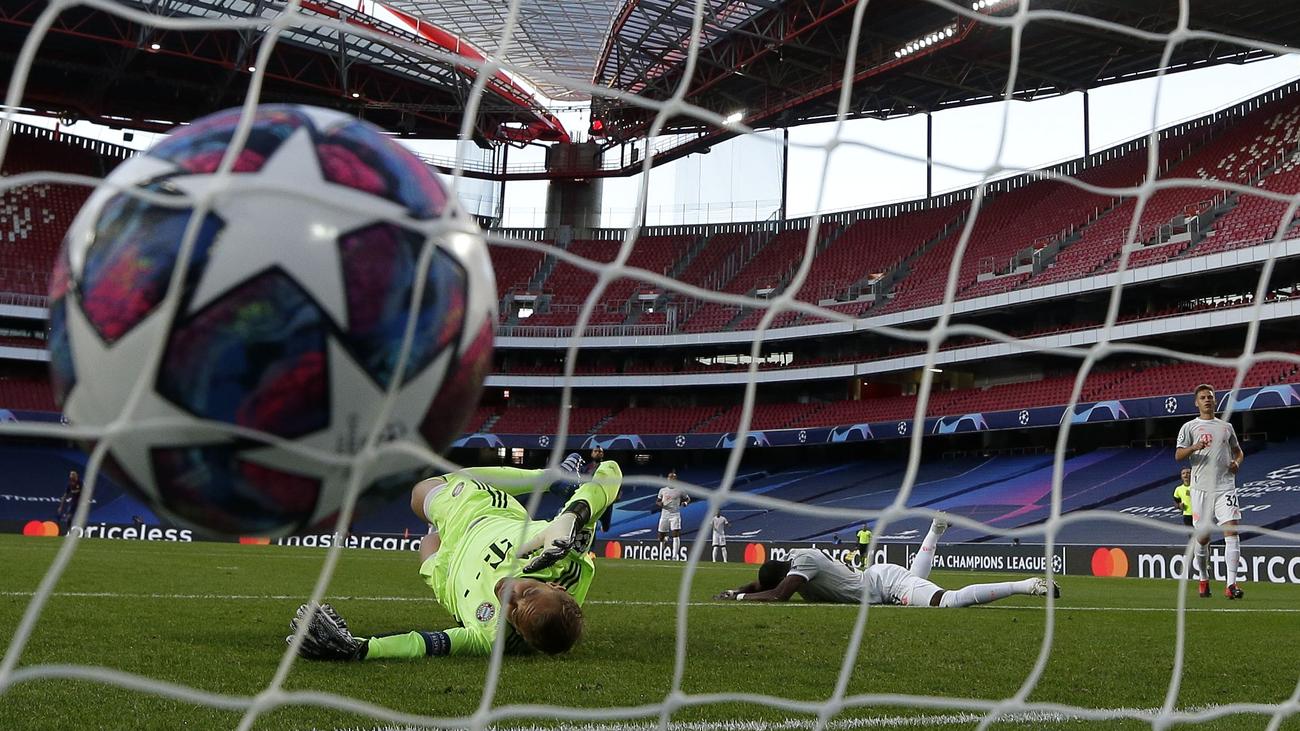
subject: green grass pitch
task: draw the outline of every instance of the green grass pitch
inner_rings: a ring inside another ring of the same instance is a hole
[[[83,540],[22,654],[20,669],[46,663],[102,666],[212,693],[250,698],[264,689],[277,671],[290,616],[316,580],[325,550],[207,543],[167,544]],[[711,594],[750,579],[753,567],[701,564],[691,588],[682,705],[670,715],[670,729],[736,728],[810,728],[815,716],[755,702],[703,702],[699,695],[740,692],[817,703],[833,696],[856,615],[856,607],[714,603]],[[958,701],[921,708],[875,703],[847,707],[831,719],[831,728],[975,728],[980,715],[960,706],[961,700],[995,701],[1015,695],[1033,666],[1047,625],[1042,598],[1014,598],[993,606],[948,611],[874,606],[846,689],[847,697],[886,694],[945,696]],[[577,649],[564,657],[507,658],[491,707],[520,704],[621,708],[660,704],[671,691],[681,565],[601,560],[587,606],[587,634]],[[1177,584],[1171,581],[1064,577],[1051,659],[1028,701],[1098,708],[1156,709],[1164,703],[1174,662]],[[1286,702],[1300,681],[1300,586],[1249,584],[1244,602],[1198,598],[1189,586],[1186,659],[1175,707],[1198,712],[1229,704]],[[88,680],[34,678],[4,689],[0,699],[0,729],[222,729],[235,727],[243,714]],[[481,701],[488,663],[482,659],[439,658],[421,661],[337,664],[296,661],[285,689],[345,695],[404,713],[449,719],[474,714]],[[328,597],[359,634],[418,628],[442,629],[449,620],[417,577],[415,555],[348,549],[328,590]],[[58,540],[0,536],[0,638],[6,646],[58,546]],[[406,724],[319,706],[289,704],[263,714],[257,729],[343,729],[406,728]],[[1150,728],[1141,721],[1088,721],[1046,714],[1001,721],[996,728]],[[1265,729],[1269,716],[1241,711],[1196,726],[1200,729]],[[497,719],[499,727],[581,725],[533,715]],[[990,574],[936,573],[935,580],[948,587],[1003,578]],[[658,714],[619,719],[624,728],[654,728]],[[1281,727],[1300,730],[1300,715],[1290,715]]]

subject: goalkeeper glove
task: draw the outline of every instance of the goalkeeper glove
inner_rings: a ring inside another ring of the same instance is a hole
[[[580,454],[575,452],[568,455],[559,466],[560,471],[573,475],[575,479],[566,479],[557,481],[550,486],[549,491],[563,499],[570,498],[580,485],[582,471],[585,465],[585,461]]]
[[[317,608],[310,604],[303,604],[298,609],[295,616],[290,622],[291,629],[297,631],[301,622],[308,621],[308,628],[298,651],[301,657],[314,660],[359,660],[364,658],[368,650],[368,640],[357,639],[350,633],[346,621],[328,604],[322,604]],[[287,644],[292,644],[293,634],[285,638]]]
[[[548,524],[546,528],[522,544],[517,553],[518,558],[523,558],[538,550],[542,552],[525,566],[523,572],[530,573],[542,570],[556,563],[572,550],[581,550],[590,544],[592,537],[591,531],[583,529],[590,518],[590,506],[584,501],[580,500],[572,504]]]

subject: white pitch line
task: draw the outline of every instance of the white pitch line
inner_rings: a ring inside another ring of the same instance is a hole
[[[304,595],[260,595],[193,593],[53,592],[53,597],[84,598],[185,600],[274,601],[301,601]],[[328,597],[332,601],[409,602],[437,603],[432,595],[418,597],[414,596],[339,595]],[[1175,612],[1177,607],[1118,607],[1096,606],[1063,606],[1058,604],[1054,610],[1063,612],[1088,611],[1117,612]],[[1300,608],[1265,608],[1225,607],[1221,608],[1188,608],[1183,611],[1190,613],[1300,613]],[[798,602],[778,603],[744,602],[744,607],[759,607],[843,609],[857,610],[859,605]],[[678,607],[678,603],[674,601],[646,600],[588,600],[583,605]],[[1004,605],[984,605],[978,609],[1042,612],[1046,606]],[[687,607],[706,607],[729,608],[741,607],[742,603],[731,601],[686,602]],[[873,606],[872,611],[912,611],[916,608],[885,605]],[[22,591],[0,591],[0,597],[32,597],[34,592]]]
[[[967,726],[983,720],[987,714],[968,712],[906,716],[884,716],[831,720],[822,727],[834,731],[853,731],[864,729],[916,727],[931,728],[955,725]],[[786,719],[779,721],[714,721],[670,722],[664,727],[669,731],[803,731],[816,727],[816,721],[812,719]],[[489,731],[654,731],[662,727],[656,722],[598,722],[575,724],[568,721],[553,725],[504,726],[499,724],[488,726]],[[1097,719],[1078,714],[1042,711],[1021,711],[1002,714],[997,721],[1001,724],[1055,724],[1074,721],[1102,723],[1105,719]],[[420,731],[419,727],[401,726],[342,727],[333,731]],[[1114,712],[1114,718],[1131,718],[1134,712],[1156,717],[1161,709],[1133,709],[1106,709]],[[1209,707],[1179,709],[1180,713],[1197,712]],[[844,709],[848,713],[858,709]]]

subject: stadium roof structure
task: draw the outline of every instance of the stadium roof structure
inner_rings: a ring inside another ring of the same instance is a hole
[[[1176,45],[1167,63],[1161,65],[1165,42],[1149,37],[1176,29],[1180,4],[1164,0],[1032,0],[1031,10],[1057,13],[1028,22],[1021,37],[1012,98],[1028,101],[1145,77],[1224,63],[1240,64],[1273,57],[1270,51],[1228,41],[1232,37],[1294,47],[1300,37],[1300,4],[1258,0],[1190,0],[1189,29],[1217,33],[1225,38],[1187,40]],[[859,0],[703,0],[699,55],[684,101],[727,117],[738,112],[751,128],[785,127],[834,117]],[[863,12],[848,112],[849,118],[891,118],[1004,99],[1012,64],[1012,30],[980,18],[1015,14],[1016,0],[963,0],[964,14],[949,4],[920,0],[870,0]],[[697,0],[573,0],[561,3],[523,0],[509,58],[533,85],[553,99],[584,99],[588,95],[551,79],[561,75],[662,102],[681,84]],[[505,24],[510,0],[393,0],[402,10],[459,33],[484,48],[495,48]],[[603,121],[607,145],[645,136],[655,111],[598,95],[592,99],[592,116]],[[734,134],[680,114],[666,124],[663,135],[680,135],[674,142],[656,144],[659,163],[708,147]],[[623,156],[624,162],[603,166],[595,175],[624,175],[641,170],[633,156]],[[1118,25],[1139,33],[1117,32]]]
[[[1179,4],[1165,0],[1032,0],[1032,11],[1055,11],[1026,24],[1014,59],[1012,30],[986,20],[1016,13],[1017,0],[962,0],[969,11],[927,0],[869,0],[863,11],[847,112],[850,118],[892,118],[1002,99],[1015,64],[1013,98],[1030,101],[1162,73],[1270,58],[1273,52],[1230,41],[1234,37],[1294,48],[1300,38],[1300,4],[1262,0],[1191,0],[1188,28],[1220,35],[1182,41],[1162,66],[1163,35],[1177,28]],[[393,0],[388,6],[369,0],[302,0],[299,12],[323,22],[284,33],[265,75],[264,99],[338,107],[413,137],[455,137],[485,53],[498,45],[511,0]],[[523,0],[509,59],[513,72],[490,75],[472,133],[479,144],[569,140],[567,132],[545,103],[587,96],[556,77],[582,80],[656,101],[667,100],[682,83],[696,0]],[[167,129],[170,123],[240,103],[247,88],[247,69],[267,26],[221,31],[164,30],[85,6],[65,9],[44,39],[25,92],[25,103],[45,111],[66,109],[93,120],[128,127]],[[859,0],[703,0],[700,51],[684,101],[755,128],[783,127],[831,119],[836,111]],[[285,8],[288,0],[118,0],[122,7],[164,18],[269,20]],[[656,165],[697,152],[736,134],[681,113],[668,121],[655,145]],[[645,137],[655,110],[598,96],[591,100],[593,117],[603,120],[605,147]],[[28,29],[45,6],[37,0],[0,4],[0,60],[12,67]],[[466,174],[495,179],[566,177],[561,170],[514,170],[497,158]],[[624,149],[585,174],[601,177],[638,173],[640,156]],[[339,22],[379,32],[379,40],[339,31]]]
[[[1017,58],[1013,58],[1012,29],[980,20],[978,16],[1010,16],[1018,10],[1016,0],[966,0],[972,14],[959,14],[949,6],[915,0],[871,0],[863,16],[847,113],[849,117],[891,118],[1004,99],[1013,63],[1017,66],[1012,98],[1028,101],[1145,77],[1225,63],[1246,63],[1275,56],[1269,51],[1216,38],[1187,40],[1176,45],[1163,67],[1164,41],[1121,32],[1103,25],[1124,26],[1145,34],[1166,34],[1177,28],[1179,4],[1160,0],[1034,0],[1031,9],[1059,11],[1103,22],[1102,26],[1059,15],[1031,20],[1024,28]],[[685,101],[725,116],[737,113],[749,127],[781,127],[830,119],[836,114],[857,3],[851,0],[783,0],[751,14],[725,34],[704,39]],[[610,42],[596,69],[595,82],[658,100],[668,99],[681,82],[692,0],[631,0],[612,28]],[[1300,4],[1250,0],[1227,3],[1192,0],[1188,28],[1293,48],[1300,39]],[[616,138],[633,139],[647,130],[653,111],[597,98],[592,107]],[[665,126],[666,133],[705,132],[665,157],[669,159],[729,137],[730,133],[679,115]],[[742,16],[754,9],[750,0],[738,0]]]
[[[124,9],[157,17],[163,26],[83,6],[62,11],[43,38],[22,96],[25,105],[120,126],[167,131],[176,119],[186,119],[242,103],[267,27],[289,4],[283,0],[117,0]],[[303,0],[298,10],[306,20],[282,30],[264,73],[263,100],[279,102],[299,102],[344,109],[393,130],[425,137],[456,137],[484,55],[479,49],[442,29],[367,0]],[[563,126],[526,87],[503,71],[488,75],[472,133],[476,140],[568,141]],[[0,61],[12,69],[29,30],[44,9],[44,2],[0,3]],[[165,21],[244,21],[244,27],[166,28]],[[374,37],[350,32],[350,26],[374,32]],[[7,72],[0,83],[7,86],[12,76]]]
[[[545,2],[541,0],[525,0],[521,3],[515,31],[505,58],[511,65],[553,76],[589,82],[593,77],[596,62],[617,8],[617,3],[610,0],[565,0],[561,2]],[[391,5],[416,17],[426,19],[486,49],[494,51],[498,48],[510,8],[510,0],[391,0]],[[590,98],[588,92],[537,74],[528,76],[529,83],[554,101],[584,101]]]

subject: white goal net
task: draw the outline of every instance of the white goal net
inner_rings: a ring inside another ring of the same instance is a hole
[[[286,681],[298,659],[290,646],[264,689],[254,696],[225,694],[80,662],[25,664],[24,658],[38,623],[78,555],[79,536],[70,534],[25,605],[0,661],[0,700],[25,683],[57,679],[94,681],[132,691],[242,714],[239,728],[252,728],[278,708],[313,704],[358,714],[384,727],[513,728],[542,719],[547,727],[674,728],[854,728],[961,725],[983,727],[1011,721],[1030,727],[1071,722],[1135,722],[1157,728],[1212,721],[1241,713],[1260,714],[1274,730],[1300,714],[1300,684],[1286,702],[1184,707],[1178,701],[1189,634],[1186,590],[1177,593],[1173,660],[1162,705],[1145,709],[1036,701],[1033,696],[1052,659],[1061,614],[1053,597],[1046,598],[1044,631],[1034,664],[1010,696],[983,698],[871,692],[852,683],[868,629],[878,615],[864,603],[858,611],[835,684],[817,702],[757,693],[691,694],[683,681],[694,651],[687,632],[697,612],[709,611],[690,600],[708,549],[705,531],[692,543],[673,607],[662,607],[664,622],[676,621],[672,686],[655,703],[591,708],[561,704],[497,705],[501,650],[492,656],[477,713],[443,715],[432,696],[426,712],[417,714],[381,707],[341,692],[293,690]],[[1251,319],[1238,357],[1213,357],[1196,352],[1194,341],[1179,349],[1113,339],[1134,247],[1124,246],[1117,261],[1106,319],[1095,342],[1079,346],[1048,346],[981,326],[954,323],[959,276],[991,183],[1009,173],[998,164],[957,172],[980,175],[947,270],[940,311],[932,326],[922,329],[885,326],[869,317],[857,329],[925,347],[914,424],[925,422],[942,344],[963,335],[1078,362],[1067,414],[1081,401],[1085,380],[1101,360],[1119,355],[1139,355],[1236,369],[1233,390],[1240,388],[1249,369],[1260,361],[1300,362],[1297,354],[1259,351],[1256,346],[1267,289],[1300,197],[1233,180],[1158,177],[1160,143],[1155,131],[1149,136],[1146,183],[1130,188],[1109,188],[1051,171],[1037,174],[1086,191],[1136,200],[1125,243],[1139,241],[1141,213],[1157,192],[1182,185],[1275,201],[1286,206],[1271,239],[1272,251],[1260,267]],[[627,264],[642,230],[629,227],[612,262],[592,262],[555,245],[487,232],[489,246],[539,252],[597,275],[567,343],[558,438],[552,441],[550,465],[563,460],[581,338],[606,290],[620,278],[632,278],[688,299],[763,310],[750,345],[751,363],[736,437],[719,488],[687,487],[709,505],[704,525],[727,504],[851,521],[874,520],[878,537],[901,518],[937,515],[910,502],[922,463],[923,428],[911,428],[909,455],[896,497],[886,509],[851,512],[770,499],[732,489],[744,457],[758,390],[760,357],[772,324],[784,313],[796,312],[834,322],[854,322],[854,316],[813,304],[804,289],[817,252],[819,216],[813,215],[799,263],[787,287],[763,299],[700,288]],[[16,144],[9,122],[23,106],[29,74],[46,34],[61,14],[87,7],[141,26],[171,31],[238,30],[261,39],[251,63],[244,115],[256,107],[277,38],[301,27],[330,28],[348,37],[401,47],[407,42],[366,26],[304,11],[302,0],[292,0],[273,18],[167,16],[109,0],[50,0],[29,32],[9,74],[5,123],[0,129],[0,161]],[[510,0],[497,41],[481,63],[423,46],[413,52],[476,71],[463,113],[460,135],[469,140],[486,83],[497,70],[528,71],[527,77],[582,93],[654,111],[634,220],[641,220],[658,136],[670,119],[691,118],[707,127],[752,133],[741,123],[684,102],[685,82],[668,101],[653,101],[577,79],[550,76],[515,63],[521,17],[546,10],[545,4]],[[1053,3],[1003,2],[964,4],[927,0],[959,21],[1008,28],[1011,63],[1005,98],[1013,98],[1023,34],[1035,23],[1075,25],[1164,45],[1164,68],[1179,44],[1206,40],[1283,55],[1296,52],[1288,47],[1190,27],[1191,1],[1178,2],[1180,23],[1173,31],[1159,33],[1056,10]],[[954,524],[996,535],[1041,538],[1051,581],[1051,558],[1061,527],[1086,519],[1150,526],[1150,519],[1104,511],[1063,512],[1060,497],[1065,456],[1071,444],[1072,420],[1064,419],[1057,430],[1051,516],[1031,529],[1010,530],[955,516]],[[137,426],[124,419],[105,429],[23,423],[0,424],[1,437],[98,440],[74,524],[84,526],[107,445]],[[841,68],[837,126],[826,145],[815,148],[828,162],[853,147],[898,155],[840,135],[850,104],[865,18],[873,3],[863,0],[853,9],[853,30]],[[730,722],[676,722],[672,717],[680,709],[716,705],[760,707],[790,715],[791,722],[751,721],[741,709]],[[689,80],[717,2],[697,0],[681,79]],[[33,172],[0,179],[0,193],[22,185],[61,183],[95,187],[100,180],[62,172]],[[301,601],[325,601],[343,545],[336,541],[323,563],[313,592]],[[358,464],[384,457],[377,432],[354,458]],[[349,524],[360,478],[355,479],[337,521],[341,530]],[[536,672],[582,674],[560,657]],[[1280,541],[1299,543],[1294,533],[1246,526]],[[1170,544],[1183,544],[1188,533],[1165,522]],[[419,457],[444,471],[456,467],[426,452]],[[912,715],[884,717],[873,709],[913,709]],[[324,450],[301,450],[307,458],[338,459]],[[1232,682],[1248,683],[1245,658],[1236,658],[1242,669]],[[999,160],[1007,138],[1005,126],[993,160]],[[1150,114],[1152,131],[1158,128],[1155,109],[1133,111]],[[229,185],[230,159],[217,180]],[[266,444],[285,445],[273,436],[259,435]],[[663,479],[644,477],[646,484],[668,485]],[[438,669],[402,669],[437,676]]]

